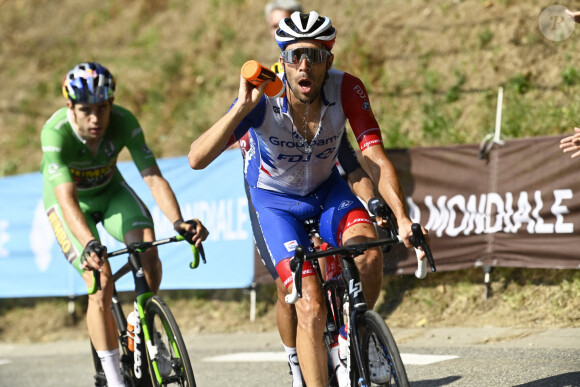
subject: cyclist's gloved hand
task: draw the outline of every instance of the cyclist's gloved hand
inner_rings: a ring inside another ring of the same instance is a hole
[[[107,249],[98,240],[94,239],[87,243],[81,255],[81,268],[88,270],[101,270],[105,260]]]
[[[209,233],[208,231],[198,219],[194,219],[186,221],[180,220],[174,222],[174,229],[181,235],[191,244],[193,244],[199,247],[202,241],[206,239]]]

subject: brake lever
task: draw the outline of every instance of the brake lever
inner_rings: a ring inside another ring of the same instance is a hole
[[[94,286],[90,292],[89,293],[89,294],[93,294],[95,287],[98,291],[102,290],[100,278],[100,271],[95,269],[91,267],[90,269],[86,269],[93,271],[93,274],[95,282]],[[106,248],[103,247],[96,250],[97,255],[101,256],[101,255],[105,254],[105,259],[107,256],[105,253],[106,249]],[[87,258],[83,255],[81,258],[81,265],[85,263]]]
[[[291,270],[293,273],[294,286],[291,294],[286,294],[285,299],[286,303],[292,304],[296,303],[298,299],[302,297],[302,271],[304,259],[304,248],[300,245],[296,247],[294,257],[290,259],[289,265]]]
[[[201,258],[204,264],[206,264],[207,263],[203,246],[200,242],[200,244],[198,248]]]
[[[100,271],[98,270],[93,270],[94,273],[94,277],[97,290],[102,290],[101,286],[100,275]]]
[[[418,223],[414,223],[411,228],[412,232],[412,236],[410,237],[410,241],[412,245],[416,248],[421,247],[425,254],[429,264],[432,272],[436,272],[436,268],[432,254],[430,249],[426,242],[426,240],[421,228],[421,227]]]
[[[368,205],[369,211],[375,215],[371,217],[376,224],[376,217],[378,216],[387,221],[387,227],[382,227],[389,230],[390,238],[397,239],[398,232],[398,228],[393,220],[394,214],[391,208],[387,203],[380,199],[376,198],[369,199]]]

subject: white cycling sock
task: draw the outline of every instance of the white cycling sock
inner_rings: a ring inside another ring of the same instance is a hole
[[[296,347],[288,347],[283,344],[285,350],[288,357],[289,362],[292,373],[293,379],[293,387],[303,387],[302,380],[302,376],[298,359]]]
[[[123,381],[120,370],[119,363],[119,350],[120,349],[116,348],[111,350],[96,351],[98,355],[102,365],[103,370],[105,374],[107,381],[107,385],[110,387],[126,387]]]

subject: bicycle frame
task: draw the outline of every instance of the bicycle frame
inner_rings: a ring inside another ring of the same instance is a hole
[[[382,239],[365,244],[353,245],[317,252],[305,254],[303,246],[298,246],[295,251],[295,259],[297,259],[295,268],[291,266],[293,273],[295,284],[292,294],[286,296],[286,302],[292,303],[296,302],[301,296],[301,281],[302,277],[294,274],[297,273],[302,273],[302,265],[305,260],[309,260],[315,262],[319,258],[327,257],[331,255],[339,255],[342,268],[342,280],[349,299],[350,307],[349,323],[350,325],[349,331],[352,336],[351,345],[351,350],[354,349],[354,358],[357,369],[362,380],[368,380],[367,372],[363,364],[361,350],[359,343],[357,320],[358,315],[363,312],[369,310],[367,302],[363,292],[360,275],[354,261],[355,257],[362,254],[368,247],[388,246],[400,243],[398,239]],[[326,290],[329,282],[321,278],[323,290]],[[297,295],[296,301],[288,302],[293,300],[293,295]],[[334,322],[341,319],[333,317]],[[329,310],[329,316],[333,313]],[[339,316],[341,311],[337,310]],[[334,311],[338,308],[333,307]],[[327,297],[324,298],[329,302]]]
[[[142,380],[148,376],[143,372],[148,370],[146,349],[149,349],[151,358],[155,359],[157,354],[152,351],[155,347],[152,342],[152,337],[150,329],[147,324],[145,309],[147,301],[154,296],[146,281],[141,261],[140,254],[152,247],[185,240],[183,236],[177,235],[172,237],[151,242],[140,242],[131,244],[122,249],[108,253],[107,258],[128,254],[128,262],[113,274],[114,283],[130,271],[132,272],[135,286],[133,307],[136,317],[134,325],[134,351],[130,351],[128,347],[127,321],[115,288],[113,292],[112,303],[112,312],[118,329],[118,333],[124,357],[120,360],[128,365],[133,364],[132,377]],[[160,386],[162,382],[158,366],[157,360],[152,360],[153,369],[149,371],[153,373]],[[100,289],[100,277],[95,270],[94,287]],[[174,337],[168,334],[171,345],[178,354]],[[194,260],[198,259],[198,250],[192,245]],[[203,249],[199,249],[204,263],[206,262]],[[193,262],[189,264],[192,269],[197,266]]]
[[[152,247],[185,239],[181,235],[168,238],[152,242],[145,242],[129,245],[123,249],[109,253],[107,257],[112,257],[128,253],[128,264],[133,276],[135,285],[135,292],[134,311],[136,316],[134,328],[134,353],[133,371],[138,380],[143,377],[142,367],[143,363],[142,359],[146,359],[146,350],[145,346],[152,349],[152,339],[145,315],[145,304],[154,294],[150,289],[145,278],[140,257],[140,253]],[[116,303],[120,310],[118,323],[120,329],[125,331],[125,337],[127,323],[119,303]],[[124,266],[114,274],[115,282],[124,275],[127,271]],[[160,384],[162,381],[159,375],[159,370],[157,366],[157,361],[153,361],[153,365],[156,378]],[[141,332],[145,342],[141,344]],[[172,341],[172,345],[176,344]]]
[[[309,260],[315,263],[317,259],[334,255],[339,256],[342,268],[341,278],[344,284],[345,291],[348,296],[350,310],[348,311],[349,327],[351,338],[350,347],[354,357],[359,379],[356,383],[366,380],[370,380],[367,370],[364,364],[360,342],[358,324],[358,316],[369,310],[363,291],[360,275],[353,258],[362,254],[369,248],[383,246],[390,246],[403,242],[399,236],[393,233],[390,238],[382,239],[360,244],[349,245],[322,251],[305,254],[305,249],[301,246],[296,246],[295,255],[290,262],[290,267],[293,273],[294,285],[293,292],[285,297],[287,303],[294,303],[301,297],[302,277],[302,268],[304,260]],[[432,271],[436,271],[431,252],[425,240],[419,225],[415,223],[412,228],[413,232],[412,242],[415,247],[418,259],[418,269],[415,276],[422,279],[426,273],[426,261],[429,261]],[[327,322],[333,321],[337,324],[343,324],[340,311],[334,301],[325,296],[328,308]],[[324,291],[332,290],[336,291],[338,286],[327,280],[323,277],[319,270],[317,270]],[[420,254],[419,245],[425,252],[427,259],[419,259]],[[353,364],[351,355],[350,368]]]

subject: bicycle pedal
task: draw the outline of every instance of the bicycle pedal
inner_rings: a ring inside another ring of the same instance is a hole
[[[95,375],[94,376],[95,382],[94,386],[97,387],[103,387],[107,386],[107,381],[104,372],[99,372]]]

